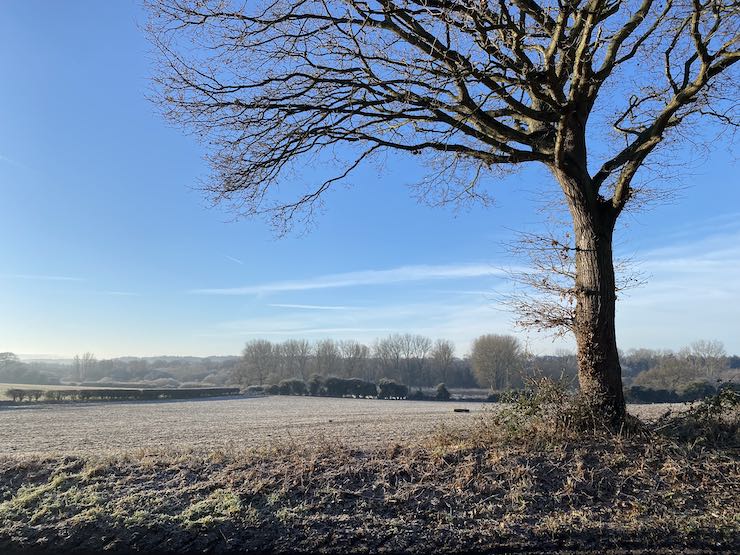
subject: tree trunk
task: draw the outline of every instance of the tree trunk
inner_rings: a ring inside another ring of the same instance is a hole
[[[611,207],[606,203],[597,201],[589,208],[575,204],[571,206],[575,233],[576,253],[576,307],[574,328],[577,344],[580,390],[589,400],[597,414],[601,415],[605,421],[617,425],[624,421],[626,412],[622,386],[621,373],[615,333],[615,314],[616,296],[612,246],[613,231],[615,218],[612,214]]]

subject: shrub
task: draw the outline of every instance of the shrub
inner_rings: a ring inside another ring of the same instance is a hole
[[[583,394],[569,392],[567,383],[549,378],[529,378],[526,382],[526,389],[502,393],[499,400],[508,404],[480,422],[482,427],[479,435],[491,442],[502,439],[527,440],[544,440],[571,439],[604,433],[611,434],[610,420]],[[627,429],[633,429],[634,419],[629,419]]]
[[[290,379],[286,380],[282,380],[278,386],[280,396],[281,395],[297,395],[299,396],[306,395],[307,391],[306,384],[302,380],[298,379]]]
[[[63,392],[58,390],[49,390],[45,391],[44,396],[46,399],[54,401],[58,401],[62,400],[63,396]]]
[[[5,392],[8,397],[11,397],[12,401],[15,402],[22,401],[25,396],[25,391],[20,389],[9,389]]]
[[[386,378],[382,378],[378,384],[378,399],[405,399],[408,395],[408,387],[402,384],[399,384]]]
[[[417,390],[407,396],[407,399],[412,400],[425,400],[429,398],[423,393],[423,392],[420,387]]]
[[[450,401],[451,395],[449,391],[444,383],[439,383],[436,388],[436,394],[435,398],[439,401]]]
[[[239,388],[206,388],[165,389],[81,389],[51,390],[44,392],[38,392],[38,399],[43,394],[47,399],[55,401],[69,400],[90,401],[114,401],[137,400],[178,399],[187,399],[240,394]]]
[[[325,379],[324,384],[324,388],[327,396],[336,397],[342,397],[350,393],[348,381],[342,378],[331,376]]]
[[[681,441],[685,441],[693,445],[700,444],[711,446],[727,446],[733,448],[740,448],[740,394],[732,387],[722,387],[716,394],[706,397],[685,412],[674,415],[669,413],[660,418],[656,424],[656,429],[663,433]]]
[[[269,395],[279,395],[280,393],[280,387],[276,384],[269,384],[264,386],[264,392]]]
[[[355,378],[346,380],[347,393],[357,398],[362,398],[375,397],[377,394],[377,388],[374,383]]]
[[[35,401],[39,401],[43,395],[44,394],[43,390],[26,390],[26,395],[29,399],[33,399]]]
[[[313,396],[317,396],[324,395],[325,393],[324,381],[322,376],[317,374],[313,374],[309,380],[308,384],[308,388],[309,394]]]
[[[662,389],[655,389],[643,386],[636,385],[629,388],[625,391],[625,397],[628,402],[639,403],[668,403],[681,401],[677,393],[673,391]]]
[[[697,401],[717,394],[717,388],[711,384],[706,382],[695,382],[690,384],[681,391],[679,395],[681,401],[688,402]]]

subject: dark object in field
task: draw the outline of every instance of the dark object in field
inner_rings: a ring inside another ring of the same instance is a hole
[[[459,413],[469,413],[470,411],[470,409],[464,408],[454,408],[453,411]]]

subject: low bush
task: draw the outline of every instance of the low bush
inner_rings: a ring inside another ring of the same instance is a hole
[[[21,402],[25,399],[29,400],[38,401],[44,394],[44,390],[34,389],[27,389],[14,388],[6,390],[5,394],[15,402]]]
[[[734,387],[722,387],[716,394],[708,396],[696,403],[686,411],[678,414],[668,413],[660,418],[656,424],[656,430],[674,439],[695,445],[700,444],[706,446],[726,446],[732,448],[740,448],[740,394]]]
[[[378,399],[405,399],[408,395],[408,388],[406,385],[400,384],[386,378],[382,378],[378,383]]]
[[[671,403],[680,401],[680,397],[675,391],[663,389],[655,389],[638,385],[625,389],[625,397],[626,401],[632,403]]]
[[[501,393],[499,400],[506,405],[480,420],[480,436],[487,441],[495,442],[502,439],[551,441],[561,439],[574,439],[588,435],[613,434],[614,430],[610,423],[611,419],[607,418],[580,392],[572,392],[564,381],[545,377],[526,379],[525,389]],[[628,424],[622,431],[632,431],[638,424],[629,416]]]
[[[268,384],[264,386],[264,392],[269,395],[279,395],[280,393],[280,389],[279,385],[275,384]]]
[[[12,388],[14,389],[7,389],[5,393],[7,396],[11,398],[13,402],[18,402],[23,401],[26,395],[25,390]]]
[[[410,400],[427,400],[429,399],[419,387],[418,389],[407,395],[407,399]]]
[[[309,395],[314,396],[320,396],[325,394],[324,381],[323,376],[316,374],[312,375],[307,384],[308,388]]]
[[[437,384],[435,399],[439,401],[450,401],[451,395],[449,391],[444,383]]]
[[[299,379],[290,379],[288,380],[283,380],[278,384],[279,394],[282,395],[294,395],[301,396],[306,395],[308,391],[305,382]]]
[[[327,396],[336,397],[341,397],[345,396],[348,392],[348,387],[347,380],[338,377],[332,376],[328,376],[324,381],[324,389]]]
[[[356,398],[368,398],[377,396],[377,388],[374,383],[355,378],[346,379],[346,394],[350,395]]]

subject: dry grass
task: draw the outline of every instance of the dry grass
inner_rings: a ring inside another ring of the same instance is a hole
[[[147,452],[111,457],[16,457],[0,459],[0,552],[46,547],[90,550],[199,551],[208,550],[332,552],[377,551],[561,550],[606,552],[615,548],[736,550],[740,531],[740,473],[737,457],[720,452],[687,449],[667,442],[642,443],[614,441],[562,445],[532,452],[527,446],[475,447],[441,441],[418,448],[393,447],[383,450],[358,450],[339,445],[302,448],[280,446],[249,452],[215,452],[208,455],[170,451]]]

